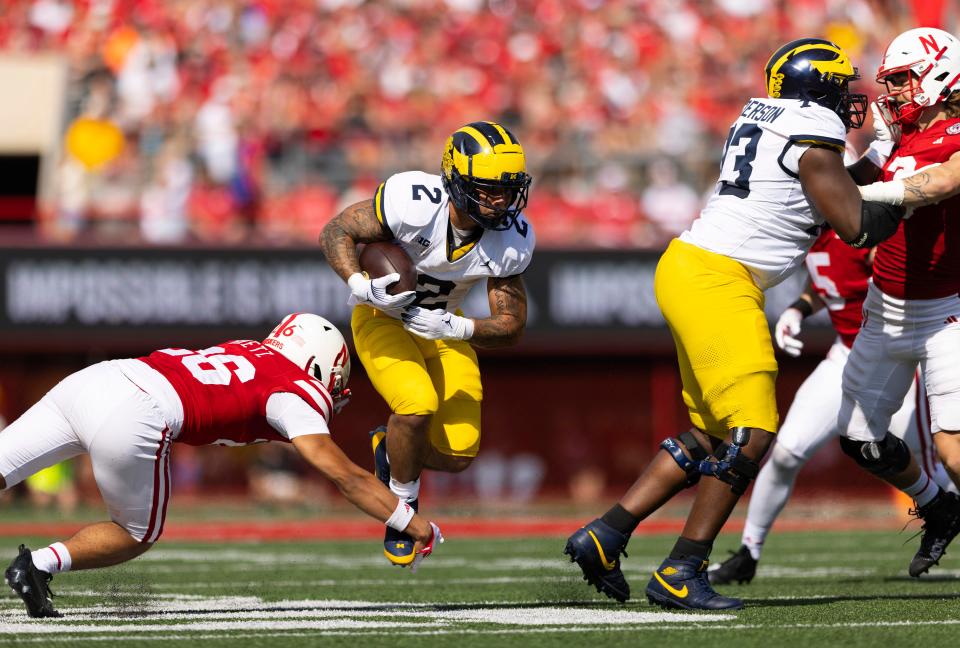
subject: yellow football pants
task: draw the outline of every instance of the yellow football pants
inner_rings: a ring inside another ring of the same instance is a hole
[[[441,453],[454,456],[475,457],[479,449],[482,390],[478,359],[474,350],[467,342],[456,340],[426,340],[404,330],[401,322],[369,306],[361,305],[354,308],[351,323],[356,351],[374,387],[394,413],[402,415],[433,415],[430,431],[430,442]]]
[[[764,296],[746,268],[737,261],[675,239],[661,257],[655,274],[655,292],[658,303],[675,341],[683,387],[683,397],[695,426],[718,438],[725,438],[731,428],[745,426],[776,432],[778,424],[775,390],[777,367],[767,321],[763,311]]]

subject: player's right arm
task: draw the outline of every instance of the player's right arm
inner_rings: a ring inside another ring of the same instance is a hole
[[[373,198],[348,206],[328,223],[322,230],[319,240],[321,248],[329,264],[340,277],[347,281],[350,276],[361,271],[356,250],[357,244],[392,240],[393,236],[383,225],[377,217]]]
[[[862,200],[858,188],[844,166],[841,155],[833,148],[821,146],[812,146],[800,157],[799,168],[800,181],[805,193],[814,207],[834,229],[843,241],[856,248],[873,247],[895,233],[904,213],[902,207],[876,202]]]
[[[347,282],[356,303],[367,304],[383,310],[402,308],[415,300],[415,291],[408,291],[392,295],[387,292],[388,287],[400,279],[399,274],[393,273],[371,280],[361,270],[356,249],[357,244],[393,240],[393,234],[378,217],[374,198],[350,205],[328,223],[322,230],[319,241],[322,250],[329,264],[337,274]],[[384,190],[382,184],[378,194]]]
[[[346,499],[362,511],[382,522],[395,524],[397,519],[405,517],[402,502],[371,473],[359,467],[347,457],[328,434],[309,434],[293,437],[292,443],[301,456],[322,474],[333,482]],[[403,530],[417,541],[417,551],[432,542],[434,533],[430,523],[420,515],[413,513]]]

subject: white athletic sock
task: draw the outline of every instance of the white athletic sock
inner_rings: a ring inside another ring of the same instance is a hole
[[[792,492],[797,475],[806,461],[775,445],[769,461],[763,467],[756,480],[749,504],[747,518],[742,537],[742,544],[748,548],[755,561],[760,559],[764,541],[774,522],[782,510]]]
[[[410,482],[400,482],[391,477],[390,482],[390,490],[400,498],[409,503],[417,499],[419,495],[420,483],[420,478]]]
[[[36,550],[31,552],[33,563],[39,569],[48,573],[53,574],[69,571],[72,565],[72,559],[69,552],[64,544],[58,542],[52,544],[46,548]]]
[[[940,487],[923,471],[921,470],[920,478],[912,485],[901,490],[914,499],[918,507],[924,506],[934,499],[940,491]]]
[[[742,537],[742,544],[747,547],[751,555],[754,560],[759,560],[761,556],[764,541],[765,537],[769,530],[769,527],[761,527],[753,524],[748,520],[745,525]]]

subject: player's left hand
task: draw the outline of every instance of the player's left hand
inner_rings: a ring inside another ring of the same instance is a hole
[[[405,329],[423,338],[433,340],[450,339],[466,340],[473,336],[474,324],[472,319],[454,314],[444,310],[432,310],[416,306],[407,308],[400,314]]]
[[[885,116],[886,108],[881,106],[876,102],[871,102],[870,107],[873,119],[873,127],[875,140],[883,142],[890,142],[893,146],[899,143],[901,136],[901,128],[891,120],[887,114]]]
[[[775,340],[778,347],[792,357],[798,357],[801,353],[803,346],[803,342],[798,339],[801,328],[801,323],[804,315],[796,308],[790,307],[783,312],[777,321],[774,327]]]
[[[430,537],[426,542],[417,540],[414,549],[415,557],[410,566],[411,572],[415,572],[418,569],[419,563],[431,555],[436,545],[444,543],[444,538],[439,528],[434,522],[429,522],[432,532]]]

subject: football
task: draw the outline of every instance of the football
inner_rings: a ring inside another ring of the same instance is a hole
[[[400,274],[400,280],[388,288],[388,293],[393,294],[416,289],[417,275],[413,262],[400,246],[389,242],[376,242],[364,245],[359,256],[359,262],[362,270],[372,279],[396,272]]]

